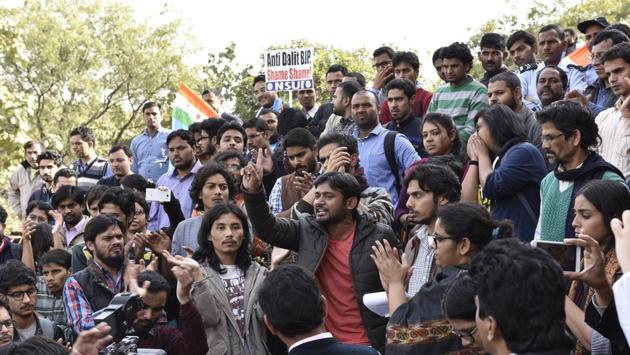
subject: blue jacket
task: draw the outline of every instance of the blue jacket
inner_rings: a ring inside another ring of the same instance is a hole
[[[496,220],[511,219],[514,223],[516,235],[521,241],[528,242],[534,238],[540,207],[540,182],[547,173],[546,165],[542,154],[534,145],[524,142],[517,137],[505,143],[498,155],[498,160],[493,171],[488,177],[482,191],[484,196],[492,201],[491,211],[492,217]]]

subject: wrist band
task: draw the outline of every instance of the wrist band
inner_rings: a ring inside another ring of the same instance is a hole
[[[469,163],[469,165],[477,165],[477,166],[479,165],[479,161],[477,160],[470,160]]]

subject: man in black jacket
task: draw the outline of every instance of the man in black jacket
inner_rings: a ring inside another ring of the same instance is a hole
[[[297,264],[316,274],[324,296],[329,300],[327,309],[326,328],[337,338],[345,343],[371,345],[378,349],[383,349],[385,341],[385,331],[387,319],[373,313],[361,302],[364,294],[383,290],[377,268],[370,256],[375,241],[386,239],[394,245],[398,245],[398,241],[390,227],[382,224],[371,224],[362,216],[358,215],[356,210],[361,192],[361,187],[354,177],[346,173],[327,173],[319,177],[315,182],[315,216],[292,220],[274,217],[266,202],[264,192],[261,188],[262,183],[264,159],[263,152],[259,149],[257,165],[249,165],[242,170],[244,199],[248,211],[257,211],[249,216],[253,226],[260,238],[272,245],[298,252]]]

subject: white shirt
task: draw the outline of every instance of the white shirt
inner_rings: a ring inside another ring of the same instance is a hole
[[[614,298],[620,325],[624,333],[626,340],[630,342],[630,273],[626,272],[620,279],[615,282],[613,286]]]
[[[295,343],[290,347],[289,346],[288,352],[290,352],[295,348],[303,344],[310,342],[329,338],[333,338],[333,335],[329,332],[325,332],[309,337],[305,338]]]

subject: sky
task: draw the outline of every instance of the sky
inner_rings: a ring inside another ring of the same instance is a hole
[[[133,7],[137,20],[158,21],[179,17],[190,30],[200,49],[191,55],[191,61],[201,65],[206,62],[208,52],[218,53],[230,42],[236,42],[238,63],[260,66],[260,55],[267,47],[288,42],[293,39],[306,39],[346,50],[351,50],[364,47],[370,51],[386,43],[391,43],[399,50],[412,50],[417,53],[423,66],[423,75],[428,80],[438,79],[430,63],[431,53],[438,48],[456,41],[467,41],[474,31],[489,19],[501,17],[505,13],[523,13],[530,7],[534,0],[513,1],[510,5],[507,0],[466,0],[410,1],[406,0],[370,2],[362,1],[319,0],[311,2],[282,0],[272,1],[256,1],[230,0],[226,1],[160,0],[127,0],[126,3]],[[159,17],[165,6],[168,10],[166,16]]]

